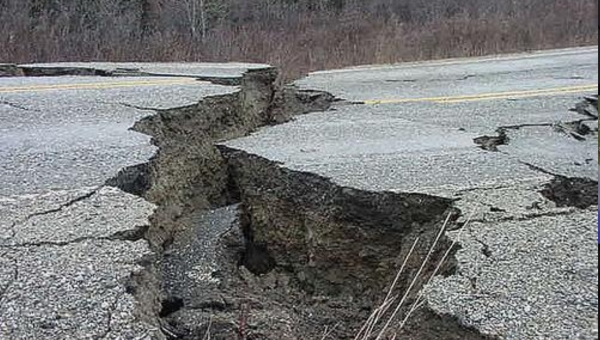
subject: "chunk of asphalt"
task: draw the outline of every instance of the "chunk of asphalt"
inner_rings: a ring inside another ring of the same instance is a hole
[[[0,77],[20,77],[25,76],[24,72],[23,71],[18,65],[14,64],[12,64],[0,63]]]

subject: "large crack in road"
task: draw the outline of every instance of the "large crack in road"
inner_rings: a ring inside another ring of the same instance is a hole
[[[145,309],[157,311],[156,301],[161,300],[162,330],[169,339],[204,339],[208,334],[215,339],[302,339],[319,338],[329,329],[329,338],[342,339],[352,338],[358,333],[374,307],[380,302],[416,238],[422,240],[393,294],[400,294],[408,288],[412,277],[418,270],[446,217],[456,220],[460,214],[449,199],[430,195],[364,191],[338,185],[320,176],[280,168],[278,164],[254,155],[222,146],[217,146],[218,142],[246,135],[261,126],[286,122],[298,114],[327,110],[336,99],[325,92],[300,90],[293,87],[275,89],[276,70],[271,69],[249,71],[241,78],[241,91],[231,94],[206,98],[196,105],[159,111],[135,124],[134,130],[151,135],[159,150],[150,162],[125,169],[107,183],[145,198],[158,206],[145,236],[160,256],[149,265],[144,279],[134,279],[131,290],[137,294]],[[453,317],[418,311],[405,328],[405,335],[422,339],[436,339],[449,336],[459,339],[488,339],[475,330],[463,326]],[[398,318],[405,316],[424,283],[428,281],[451,243],[444,235],[408,298],[407,307],[399,311]],[[439,274],[452,274],[455,267],[452,255]],[[389,331],[400,331],[396,326]]]
[[[14,278],[22,271],[34,271],[36,252],[47,252],[54,261],[69,261],[53,253],[54,248],[71,248],[75,255],[92,253],[91,243],[134,242],[144,254],[117,295],[105,296],[106,312],[101,337],[108,338],[121,327],[113,316],[120,312],[160,327],[153,339],[323,339],[354,339],[376,307],[380,305],[416,239],[419,243],[390,295],[401,297],[410,287],[405,307],[398,309],[397,321],[412,313],[411,306],[422,305],[403,326],[393,325],[388,332],[409,340],[457,339],[484,340],[496,338],[452,312],[437,282],[466,280],[469,288],[477,292],[486,288],[486,270],[502,253],[501,245],[474,232],[478,229],[494,234],[496,224],[510,229],[512,221],[524,221],[533,228],[540,221],[550,224],[563,217],[574,217],[587,222],[590,209],[597,205],[596,180],[565,177],[541,166],[530,164],[551,181],[521,187],[503,186],[463,190],[455,197],[398,190],[391,192],[354,189],[313,173],[288,169],[279,163],[234,147],[224,146],[224,141],[245,136],[263,126],[285,123],[300,114],[328,110],[338,99],[326,92],[274,86],[278,71],[272,68],[252,69],[226,85],[239,85],[239,92],[209,97],[196,104],[169,109],[142,108],[154,113],[135,124],[133,130],[149,135],[159,150],[150,161],[123,169],[103,187],[28,217],[24,223],[14,223],[8,244],[0,246],[23,255],[26,261],[7,265],[0,275]],[[126,229],[103,234],[101,229],[84,238],[70,239],[41,233],[35,241],[20,242],[17,236],[35,228],[26,224],[40,215],[57,217],[85,205],[102,204],[92,199],[111,194],[113,186],[157,205],[148,223],[128,225]],[[505,152],[504,147],[521,137],[509,135],[512,130],[554,127],[537,125],[502,128],[500,137],[488,136],[475,140],[484,150]],[[104,75],[97,70],[25,68],[10,71],[29,75],[52,76],[66,73]],[[461,227],[474,236],[462,248],[454,242]],[[557,132],[573,137],[584,135],[578,130],[583,121]],[[419,304],[425,284],[437,275],[426,303]],[[496,197],[508,193],[524,202],[508,206]],[[484,261],[473,265],[463,259],[472,252]],[[7,301],[8,286],[0,288],[0,303]],[[123,296],[135,296],[135,315],[129,315],[132,302]],[[476,227],[467,225],[469,209],[477,210],[471,220]],[[143,251],[141,239],[147,240],[153,253]],[[429,251],[438,234],[442,236],[436,247]],[[412,288],[411,279],[417,272],[421,274]],[[441,269],[435,266],[449,254]],[[439,231],[446,219],[445,234]],[[133,71],[119,70],[128,76]],[[425,258],[430,261],[421,269]]]
[[[161,328],[167,338],[193,340],[209,337],[216,339],[320,339],[325,332],[332,339],[352,339],[358,334],[374,308],[379,305],[415,239],[422,240],[393,292],[400,295],[408,289],[446,217],[451,217],[447,230],[459,229],[465,221],[454,200],[434,195],[367,191],[342,186],[318,175],[285,169],[277,163],[243,151],[217,145],[222,141],[244,136],[262,126],[287,122],[297,114],[327,110],[336,99],[326,92],[300,91],[293,87],[278,89],[273,85],[276,77],[275,69],[251,70],[242,77],[240,91],[232,94],[206,98],[197,105],[159,111],[137,123],[134,129],[152,136],[159,150],[150,163],[133,166],[107,182],[133,194],[140,195],[158,206],[145,236],[160,255],[132,288],[161,319]],[[403,327],[392,326],[388,332],[409,339],[493,339],[455,317],[426,307],[415,311]],[[444,235],[397,317],[399,321],[409,314],[423,287],[435,273],[442,276],[455,275],[457,267],[452,241]],[[559,206],[572,206],[583,209],[595,203],[589,200],[588,187],[595,189],[597,182],[558,178],[539,191]],[[485,150],[496,151],[501,144],[491,138],[481,142]],[[447,251],[451,256],[438,273],[435,266]],[[490,258],[493,251],[484,243],[483,254]],[[490,205],[493,212],[506,213],[504,209]],[[543,213],[526,217],[524,221],[547,215]],[[475,276],[471,281],[475,288],[478,282]]]

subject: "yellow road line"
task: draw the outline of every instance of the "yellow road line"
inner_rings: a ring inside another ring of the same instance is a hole
[[[423,102],[446,103],[456,103],[489,100],[506,99],[523,98],[554,95],[566,93],[573,93],[598,90],[598,84],[591,84],[593,85],[588,85],[565,87],[545,89],[488,93],[476,94],[472,95],[452,96],[435,97],[415,98],[392,99],[376,100],[367,100],[363,102],[368,105],[385,104],[393,104],[410,103]]]
[[[49,91],[72,90],[108,89],[111,88],[130,87],[153,86],[183,85],[197,83],[196,79],[190,78],[176,78],[178,79],[158,80],[141,80],[131,81],[109,82],[90,83],[72,84],[37,85],[4,87],[0,87],[0,93],[31,92]]]
[[[408,69],[424,67],[438,67],[481,63],[494,62],[501,62],[525,60],[552,57],[559,57],[584,54],[585,53],[593,53],[598,51],[597,45],[596,47],[563,49],[546,51],[538,51],[510,54],[475,57],[469,57],[444,59],[424,61],[406,62],[401,62],[393,64],[366,65],[330,70],[318,71],[314,72],[315,75],[326,74],[349,73],[359,71],[377,71],[387,69]]]

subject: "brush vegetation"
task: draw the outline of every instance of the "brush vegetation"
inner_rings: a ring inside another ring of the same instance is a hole
[[[529,50],[598,44],[598,0],[292,0],[0,0],[0,62],[105,61],[241,61],[263,62],[281,67],[286,78],[295,78],[309,71],[355,65],[472,56]]]

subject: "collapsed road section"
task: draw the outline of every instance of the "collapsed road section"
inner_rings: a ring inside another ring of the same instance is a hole
[[[556,76],[557,81],[586,81],[594,65],[584,53],[563,52],[532,56],[472,62],[393,67],[364,76],[368,69],[315,74],[288,88],[275,87],[276,70],[264,66],[242,71],[225,85],[217,79],[199,99],[168,103],[120,98],[114,107],[135,112],[134,130],[149,136],[157,150],[135,162],[122,162],[115,176],[96,175],[83,182],[97,185],[84,191],[66,186],[47,195],[7,194],[1,201],[4,219],[1,249],[0,334],[8,338],[29,338],[32,334],[51,339],[390,339],[597,339],[597,259],[595,252],[597,198],[590,194],[597,186],[597,127],[583,134],[576,128],[591,118],[567,111],[583,93],[527,90],[528,96],[462,94],[444,102],[413,98],[371,102],[368,98],[389,90],[389,77],[416,79],[397,93],[411,93],[434,71],[444,89],[455,88],[466,92],[489,85],[489,80],[519,88],[519,73],[543,78],[573,69],[585,76],[573,77]],[[5,110],[39,113],[40,107],[19,97],[3,98]],[[105,65],[86,66],[97,76],[122,78]],[[47,285],[38,285],[34,273],[38,267],[66,269],[44,271]],[[24,291],[41,292],[57,303],[24,297]],[[159,72],[146,65],[137,68],[140,77]],[[499,130],[503,133],[501,144],[492,141]],[[53,65],[54,70],[34,75],[61,75]],[[131,77],[134,67],[118,66]],[[464,71],[477,77],[455,77]],[[41,188],[42,179],[28,187]],[[26,312],[38,308],[39,316]],[[98,315],[96,322],[84,315]],[[8,193],[19,190],[7,185]]]
[[[394,280],[393,270],[386,271],[387,246],[399,250],[396,266],[417,232],[428,240],[449,209],[456,211],[447,236],[461,246],[445,271],[420,290],[407,305],[417,308],[406,323],[398,322],[388,336],[409,339],[597,339],[597,197],[597,118],[571,110],[582,97],[597,92],[597,80],[597,49],[491,60],[472,60],[351,69],[316,73],[297,83],[300,87],[328,91],[357,105],[334,105],[331,111],[302,116],[289,123],[263,129],[247,137],[225,142],[221,148],[229,162],[241,199],[239,224],[244,232],[232,244],[250,244],[242,259],[261,277],[233,287],[258,297],[252,306],[264,306],[264,293],[280,290],[282,298],[264,310],[287,310],[284,299],[293,299],[298,311],[308,311],[304,317],[289,312],[277,323],[280,334],[301,327],[295,338],[311,337],[354,338],[375,307],[386,298],[385,284]],[[221,294],[224,303],[200,305],[221,307],[212,322],[221,326],[226,315],[257,321],[253,330],[263,335],[268,314],[231,311],[231,296]],[[205,320],[204,332],[212,319],[193,307],[195,318]],[[189,318],[182,310],[173,314],[173,319],[184,324]],[[313,299],[312,304],[294,296],[294,287]],[[377,240],[370,223],[389,237]],[[410,83],[398,82],[390,83],[390,79],[414,79]],[[314,323],[312,327],[298,326],[300,320]],[[581,75],[577,80],[565,76],[573,73]],[[320,337],[317,324],[327,329]],[[232,283],[227,279],[219,284],[226,287]],[[423,211],[431,220],[418,218]],[[399,309],[400,322],[407,312]],[[478,74],[465,79],[460,74]],[[260,290],[244,288],[256,284]],[[404,212],[416,212],[408,219]],[[442,248],[453,241],[443,240]],[[411,198],[422,202],[412,205]]]
[[[246,72],[243,77],[240,92],[207,98],[192,106],[163,110],[136,123],[134,129],[151,135],[159,150],[150,163],[125,169],[108,182],[128,192],[139,194],[158,205],[146,238],[164,258],[157,262],[164,293],[160,316],[169,322],[162,324],[163,331],[172,338],[201,339],[212,331],[212,337],[227,339],[240,335],[246,338],[293,338],[318,337],[325,327],[334,327],[330,320],[356,320],[343,325],[330,335],[344,339],[359,330],[361,317],[377,300],[397,271],[412,242],[418,234],[426,245],[433,241],[446,214],[458,214],[451,207],[451,200],[424,195],[367,192],[338,186],[318,176],[278,170],[276,164],[214,146],[214,142],[244,135],[260,126],[287,120],[296,114],[327,109],[335,99],[325,92],[299,91],[292,87],[277,91],[273,86],[276,74],[271,69]],[[409,275],[415,273],[427,248],[417,249],[418,258],[410,263],[398,290],[407,288]],[[269,230],[279,233],[278,229],[288,229],[278,241],[286,259],[274,257],[275,240],[268,237]],[[449,245],[444,241],[433,257],[438,261]],[[272,292],[262,287],[265,274],[270,276]],[[251,196],[261,203],[261,212],[245,198]],[[262,314],[274,305],[281,305],[279,312]],[[238,313],[246,314],[247,324],[240,325]],[[319,309],[320,319],[311,318],[311,309]],[[296,253],[289,252],[283,245],[292,243]],[[423,277],[434,272],[433,260]],[[229,239],[235,246],[225,245],[222,239]],[[279,192],[275,190],[282,185],[287,188]],[[305,245],[307,237],[314,245]],[[451,271],[451,264],[441,272]],[[341,303],[344,314],[338,315]],[[226,209],[209,212],[213,208]],[[257,282],[249,286],[247,280]],[[353,235],[344,236],[353,229]],[[327,234],[327,240],[318,241]],[[237,207],[224,208],[239,203]]]
[[[264,110],[273,103],[281,101],[302,108],[305,102],[326,103],[317,92],[288,90],[273,92],[274,70],[264,65],[230,64],[83,64],[71,65],[13,66],[27,72],[0,79],[0,113],[1,117],[0,152],[0,256],[2,265],[0,283],[0,338],[5,339],[163,339],[163,322],[158,319],[161,309],[160,273],[156,269],[162,246],[168,242],[171,224],[164,226],[157,223],[161,216],[178,216],[178,210],[188,206],[207,208],[190,198],[194,188],[179,192],[197,178],[199,172],[190,171],[188,178],[167,177],[178,166],[160,157],[179,149],[164,147],[154,159],[168,165],[163,168],[148,161],[156,151],[148,136],[128,130],[138,121],[165,111],[167,118],[172,107],[193,114],[204,98],[209,105],[224,101],[223,110],[203,118],[220,120],[223,136],[240,136],[257,126],[281,119],[292,110]],[[181,160],[210,159],[210,153],[200,148],[193,156]],[[140,73],[117,74],[111,70],[133,69],[139,66]],[[155,214],[156,206],[138,197],[147,192],[151,200],[161,205]],[[217,180],[219,163],[207,165],[206,175],[213,169]],[[149,193],[154,188],[164,189],[169,200],[162,200],[158,190]],[[223,86],[224,80],[235,79],[235,86]],[[229,113],[239,112],[240,125]],[[220,203],[218,191],[210,200]],[[96,70],[90,75],[82,70]],[[26,74],[38,69],[39,74]],[[177,140],[186,143],[183,135]]]

